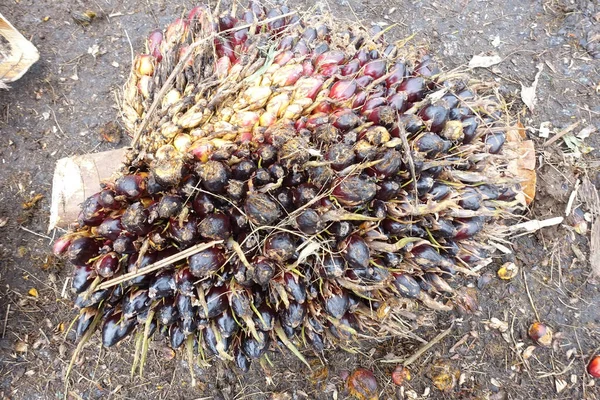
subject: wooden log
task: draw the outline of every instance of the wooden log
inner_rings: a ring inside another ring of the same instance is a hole
[[[100,190],[100,183],[105,180],[110,179],[112,175],[119,171],[125,158],[128,147],[120,149],[98,153],[75,156],[60,159],[57,162],[53,178],[52,197],[48,232],[55,228],[66,228],[70,224],[76,221],[80,211],[80,207],[86,198]]]
[[[39,53],[35,46],[21,34],[0,14],[0,88],[8,88],[5,83],[13,82],[20,78],[39,58]]]

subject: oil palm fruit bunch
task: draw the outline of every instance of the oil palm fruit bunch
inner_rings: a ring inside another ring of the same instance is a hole
[[[136,356],[145,352],[151,335],[164,335],[174,349],[185,345],[190,354],[229,360],[245,371],[269,350],[288,349],[305,362],[301,349],[320,351],[333,346],[347,347],[359,339],[407,335],[427,312],[452,309],[456,281],[489,258],[488,238],[501,234],[501,220],[519,211],[525,203],[518,176],[507,165],[518,156],[518,143],[506,138],[511,122],[492,86],[466,80],[456,71],[442,73],[432,58],[418,50],[387,43],[379,30],[333,20],[327,15],[304,17],[283,7],[267,8],[252,2],[246,10],[211,13],[205,6],[192,9],[188,16],[148,35],[145,53],[137,56],[125,89],[122,107],[126,126],[134,138],[133,149],[121,174],[85,201],[76,227],[55,243],[54,250],[74,265],[72,283],[79,315],[73,324],[82,342],[99,329],[104,346],[112,346],[129,336],[135,336]]]

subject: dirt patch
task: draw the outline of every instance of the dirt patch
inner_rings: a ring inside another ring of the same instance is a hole
[[[357,354],[329,350],[323,357],[325,366],[309,371],[297,359],[272,354],[273,365],[264,370],[256,364],[247,375],[218,362],[209,369],[196,369],[198,387],[191,388],[187,364],[182,354],[171,355],[159,341],[153,342],[144,378],[128,379],[133,345],[128,341],[112,351],[89,346],[78,361],[72,379],[70,398],[165,398],[265,399],[283,391],[293,398],[328,399],[345,397],[343,376],[358,365],[375,371],[383,398],[407,398],[411,390],[420,397],[477,399],[600,398],[600,391],[584,370],[589,357],[600,348],[600,293],[588,262],[588,239],[570,226],[571,218],[565,224],[512,240],[512,254],[498,255],[496,262],[482,271],[482,277],[465,282],[475,288],[480,309],[474,314],[453,313],[439,316],[435,328],[420,329],[417,333],[428,341],[454,321],[452,332],[410,366],[412,377],[402,389],[392,384],[390,373],[396,365],[380,362],[388,357],[406,358],[422,344],[415,340],[393,340],[365,345]],[[63,398],[64,390],[63,374],[74,346],[72,339],[62,340],[71,318],[72,298],[63,286],[70,272],[48,254],[53,233],[47,234],[51,176],[57,158],[116,148],[103,134],[105,126],[119,120],[116,105],[131,65],[131,49],[140,50],[149,31],[165,25],[193,5],[189,2],[154,0],[123,2],[108,0],[90,3],[23,0],[0,5],[0,12],[40,49],[40,61],[9,91],[0,92],[0,256],[0,393],[11,399]],[[561,139],[546,148],[538,134],[541,122],[550,122],[551,135],[579,120],[575,134],[590,125],[600,130],[600,72],[597,57],[600,4],[591,1],[483,2],[464,0],[451,2],[421,1],[393,3],[338,0],[324,5],[338,16],[370,23],[396,24],[388,34],[399,41],[415,34],[409,44],[429,48],[448,69],[464,66],[473,55],[498,53],[504,61],[489,69],[474,71],[475,76],[495,80],[538,148],[538,194],[527,217],[542,219],[562,215],[578,179],[588,176],[595,184],[600,184],[597,159],[600,151],[600,137],[594,132],[582,143],[595,149],[577,158]],[[431,364],[441,358],[462,372],[456,388],[444,394],[433,386]],[[553,328],[555,340],[550,348],[536,346],[529,358],[524,351],[534,344],[526,335],[529,324],[539,318]],[[538,105],[531,115],[520,100],[521,85],[530,86],[540,66],[542,70],[537,91]],[[514,261],[521,271],[512,281],[501,281],[494,272],[506,261]],[[90,8],[98,14],[87,27],[79,25],[70,15]],[[313,3],[291,2],[291,6],[307,10]],[[505,332],[501,332],[491,318],[507,323]],[[44,196],[26,209],[22,206],[38,195]],[[574,207],[583,207],[580,199],[575,198]]]

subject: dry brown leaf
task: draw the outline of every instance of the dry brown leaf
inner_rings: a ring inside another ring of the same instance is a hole
[[[26,342],[19,340],[15,343],[14,349],[16,352],[20,352],[22,353],[27,352],[28,348],[28,344]]]
[[[41,194],[36,194],[33,196],[28,200],[22,204],[22,208],[26,210],[29,209],[33,208],[38,202],[44,198],[45,197]]]
[[[478,55],[473,56],[468,65],[469,69],[480,68],[487,68],[500,63],[503,59],[499,55],[495,54],[490,56]]]
[[[460,370],[447,360],[439,359],[434,362],[431,368],[429,374],[430,379],[432,380],[435,387],[442,392],[450,392],[456,385],[460,376]]]
[[[538,64],[537,67],[538,71],[535,76],[534,80],[531,86],[524,86],[521,82],[521,96],[522,100],[532,113],[534,111],[537,100],[536,93],[538,83],[540,74],[543,70],[543,64]]]

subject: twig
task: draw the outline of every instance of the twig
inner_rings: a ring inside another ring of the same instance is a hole
[[[133,68],[134,62],[134,50],[132,44],[132,43],[128,34],[127,30],[124,29],[124,31],[128,41],[130,49],[131,61],[132,68]]]
[[[58,128],[59,129],[63,136],[63,138],[67,138],[67,136],[64,132],[57,120],[54,110],[50,107],[47,107],[51,110],[53,117],[53,118]]]
[[[137,277],[145,275],[149,273],[160,269],[173,263],[186,258],[223,242],[222,240],[218,240],[205,243],[199,244],[152,264],[145,268],[125,274],[100,284],[95,290],[102,290],[108,288]]]
[[[177,75],[181,72],[195,49],[201,45],[214,39],[220,35],[222,35],[239,30],[253,27],[257,22],[240,26],[225,30],[217,33],[213,33],[206,38],[196,41],[190,45],[185,53],[171,73],[161,88],[147,112],[145,117],[137,131],[136,131],[131,144],[131,147],[136,147],[142,133],[147,126],[151,117],[154,112]],[[257,23],[263,25],[284,18],[294,15],[297,12],[291,12],[261,21]]]
[[[2,335],[2,338],[6,337],[5,336],[7,325],[8,318],[10,310],[11,303],[7,304],[6,313],[4,320]]]
[[[405,367],[411,364],[415,361],[427,351],[432,347],[439,342],[452,331],[454,323],[453,321],[449,328],[435,336],[432,340],[420,347],[413,355],[408,358],[404,360],[400,359],[381,360],[382,363],[402,363]]]
[[[406,154],[413,184],[413,188],[414,196],[415,206],[418,206],[419,200],[417,185],[417,177],[413,158],[410,150],[410,146],[407,139],[405,130],[403,124],[398,124],[399,131],[399,135],[402,141],[402,146]]]
[[[20,230],[21,229],[27,232],[40,237],[43,238],[51,240],[52,238],[46,235],[41,234],[28,229],[22,226],[20,226]]]
[[[577,195],[581,181],[581,180],[578,179],[575,184],[575,186],[573,190],[570,195],[567,205],[565,209],[565,216],[568,217],[571,213],[572,207]]]
[[[522,273],[525,286],[527,295],[528,297],[535,314],[537,319],[537,321],[541,321],[539,315],[532,298],[529,290],[527,281],[526,277],[525,272],[526,271],[522,270]]]
[[[580,123],[580,121],[578,121],[558,132],[551,138],[544,143],[543,146],[546,147],[550,145],[558,140],[575,129]]]

